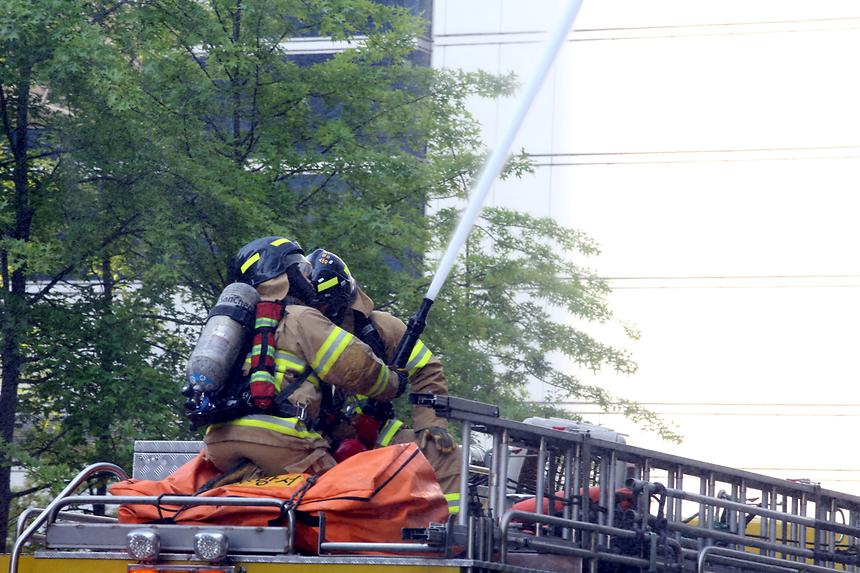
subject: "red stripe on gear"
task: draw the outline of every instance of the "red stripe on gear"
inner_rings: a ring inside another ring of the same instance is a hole
[[[263,326],[255,330],[253,342],[255,349],[251,357],[251,372],[266,370],[272,379],[266,381],[258,380],[251,382],[250,387],[251,401],[258,409],[267,410],[272,406],[275,393],[275,388],[273,382],[273,376],[275,372],[275,364],[274,357],[269,355],[268,348],[275,348],[274,326]],[[256,319],[268,319],[278,323],[283,316],[284,306],[276,302],[264,301],[256,304]]]
[[[263,301],[256,304],[256,318],[267,318],[279,321],[283,317],[284,307],[279,303],[275,302]]]

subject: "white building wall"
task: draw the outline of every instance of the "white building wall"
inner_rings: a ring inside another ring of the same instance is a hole
[[[434,5],[433,48],[433,67],[472,71],[480,69],[495,74],[514,73],[522,85],[531,77],[533,64],[539,56],[548,24],[552,26],[552,15],[558,12],[562,2],[555,0],[528,2],[520,0],[435,0]],[[489,193],[486,205],[511,207],[538,216],[555,216],[567,224],[554,201],[564,177],[559,168],[552,166],[554,154],[573,151],[574,143],[565,128],[567,114],[567,86],[559,74],[557,64],[547,78],[513,144],[512,151],[524,150],[535,155],[535,174],[522,179],[496,182]],[[469,101],[470,112],[480,122],[484,141],[488,148],[494,148],[519,99],[515,96],[491,101],[475,97]],[[569,50],[566,45],[558,59],[564,58]]]

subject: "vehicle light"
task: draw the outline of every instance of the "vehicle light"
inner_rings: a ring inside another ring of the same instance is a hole
[[[172,565],[168,564],[156,565],[130,564],[127,568],[127,573],[239,573],[243,570],[235,566],[218,566],[206,565],[202,566],[186,565]]]
[[[194,535],[193,543],[194,551],[197,557],[201,560],[211,562],[223,561],[227,557],[228,539],[224,534],[216,532],[201,532]]]
[[[130,556],[137,560],[144,561],[153,561],[159,558],[160,550],[160,539],[156,533],[148,530],[133,530],[127,536],[127,549]]]

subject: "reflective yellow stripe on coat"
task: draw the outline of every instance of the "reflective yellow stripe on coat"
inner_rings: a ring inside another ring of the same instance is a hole
[[[392,419],[387,421],[380,430],[378,436],[376,443],[377,447],[384,447],[390,445],[391,441],[404,424],[403,422],[397,419]]]
[[[368,396],[375,397],[381,394],[388,386],[391,375],[391,369],[382,364],[379,371],[375,382],[368,392]]]
[[[325,377],[341,355],[349,343],[353,340],[354,336],[348,332],[339,327],[335,326],[322,345],[317,352],[311,364],[311,366],[321,380],[325,380]]]
[[[421,340],[418,340],[414,347],[409,359],[406,365],[406,369],[410,377],[414,375],[417,371],[425,366],[432,356],[432,352],[427,348]]]
[[[458,514],[460,510],[460,493],[451,493],[443,495],[448,503],[449,514]]]
[[[210,425],[207,432],[214,428],[230,425],[234,426],[253,427],[270,430],[283,434],[303,439],[312,439],[321,438],[320,434],[307,430],[305,424],[296,418],[283,418],[275,416],[259,414],[246,416],[222,423],[214,424]]]
[[[280,391],[283,379],[287,371],[295,372],[300,375],[307,367],[307,363],[296,355],[283,350],[278,350],[275,355],[275,366],[276,370],[275,381],[276,389]],[[315,386],[319,387],[319,379],[312,371],[306,379]]]

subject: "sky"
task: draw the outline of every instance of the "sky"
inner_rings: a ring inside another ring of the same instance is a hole
[[[627,443],[778,477],[808,478],[828,488],[860,495],[860,459],[851,443],[860,422],[860,224],[860,84],[855,56],[860,52],[860,2],[840,0],[585,0],[573,31],[514,146],[533,153],[539,166],[531,181],[496,184],[487,203],[520,207],[585,231],[602,246],[600,255],[583,262],[611,281],[609,303],[618,320],[635,325],[642,335],[637,342],[624,339],[617,324],[589,329],[607,341],[629,349],[640,367],[635,376],[584,373],[584,379],[660,412],[686,437],[680,446],[668,445],[617,416],[588,414],[588,419],[627,434]],[[560,2],[513,0],[437,0],[434,65],[517,72],[524,81]],[[516,99],[492,104],[473,102],[491,148]],[[594,412],[588,405],[571,404],[572,412]]]

